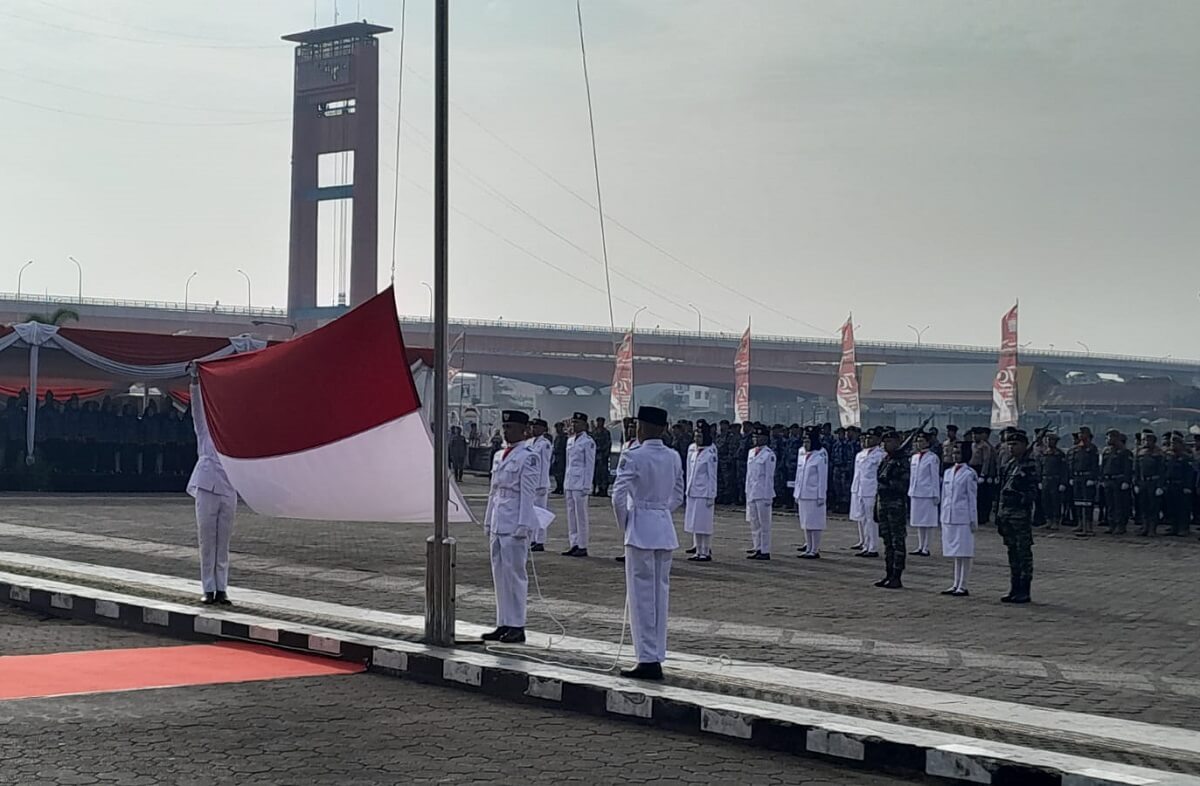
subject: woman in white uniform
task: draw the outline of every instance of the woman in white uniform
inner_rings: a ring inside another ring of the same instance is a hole
[[[964,452],[960,443],[954,446],[952,453],[953,466],[946,470],[942,482],[942,504],[941,508],[942,542],[943,556],[954,559],[954,584],[941,594],[956,596],[968,596],[967,583],[974,553],[974,534],[978,526],[978,511],[976,506],[978,477],[973,469],[963,462]]]
[[[820,428],[811,428],[806,431],[802,449],[799,453],[793,493],[796,500],[800,524],[805,536],[805,548],[799,557],[805,559],[820,559],[821,536],[826,527],[826,504],[829,467],[826,452],[821,446]]]
[[[930,556],[929,548],[932,530],[938,527],[938,504],[941,494],[941,462],[937,455],[928,449],[929,444],[928,435],[919,432],[914,440],[915,453],[911,456],[909,493],[910,501],[910,526],[916,528],[918,536],[918,547],[909,554],[925,556]]]
[[[717,451],[714,445],[710,425],[702,424],[696,434],[696,442],[689,447],[686,475],[687,481],[686,488],[685,531],[693,535],[693,554],[687,561],[712,562],[711,545],[714,528],[714,507],[717,490]]]

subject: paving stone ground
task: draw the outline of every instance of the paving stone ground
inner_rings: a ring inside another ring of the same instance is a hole
[[[1035,605],[1015,608],[995,602],[1008,586],[1003,547],[993,529],[980,530],[970,599],[947,598],[937,593],[951,582],[950,560],[910,556],[905,591],[889,592],[870,586],[882,572],[881,561],[857,559],[847,547],[854,540],[852,524],[832,520],[820,562],[795,560],[795,544],[802,541],[794,515],[775,513],[775,559],[765,564],[743,559],[749,531],[741,510],[727,509],[718,513],[714,564],[687,563],[679,552],[672,573],[670,648],[713,655],[715,671],[721,656],[1077,711],[1200,728],[1200,601],[1195,575],[1200,564],[1200,544],[1192,539],[1099,536],[1082,541],[1065,532],[1035,534]],[[253,588],[405,613],[421,613],[426,526],[277,521],[241,509],[234,538],[233,583]],[[0,497],[0,549],[193,577],[197,571],[192,511],[187,497]],[[624,598],[622,568],[610,558],[619,553],[619,541],[608,500],[592,499],[592,558],[564,558],[565,516],[561,497],[550,498],[559,519],[553,524],[547,553],[536,555],[537,572],[546,602],[531,602],[531,628],[557,630],[545,612],[550,609],[572,635],[617,640]],[[458,525],[459,616],[483,624],[491,618],[490,573],[483,533],[473,525]],[[480,479],[468,479],[464,489],[479,512],[487,489]]]
[[[788,784],[807,786],[900,786],[908,781],[659,730],[648,733],[638,725],[508,703],[487,697],[370,674],[0,702],[0,783],[39,786],[90,784],[204,786],[274,784]],[[62,624],[0,606],[0,636],[27,641],[26,650],[43,651],[58,636],[64,649],[123,647],[135,642],[128,633],[103,627]],[[160,645],[171,641],[138,635]]]

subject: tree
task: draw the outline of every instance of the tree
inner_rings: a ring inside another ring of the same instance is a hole
[[[61,326],[68,322],[79,322],[80,316],[76,311],[66,308],[60,308],[49,314],[31,314],[26,317],[26,321],[30,322],[34,322],[56,326]]]

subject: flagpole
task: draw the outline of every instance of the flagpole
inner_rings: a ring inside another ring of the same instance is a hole
[[[455,579],[454,570],[455,540],[449,536],[448,525],[449,480],[448,475],[448,313],[448,156],[449,0],[435,0],[434,214],[434,265],[433,288],[434,310],[434,522],[433,534],[427,539],[426,574],[425,640],[432,645],[447,646],[454,644],[455,618]]]

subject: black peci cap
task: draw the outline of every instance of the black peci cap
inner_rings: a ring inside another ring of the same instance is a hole
[[[572,421],[579,421],[586,422],[589,420],[589,416],[584,413],[579,412],[575,412],[572,417]]]
[[[532,426],[548,427],[548,422],[541,418],[533,418],[529,420],[529,424]]]
[[[666,427],[668,420],[668,414],[666,410],[660,408],[648,406],[641,406],[638,411],[637,420],[653,425]]]
[[[527,413],[516,410],[502,410],[502,423],[508,424],[511,423],[524,425],[529,424],[530,419]]]

